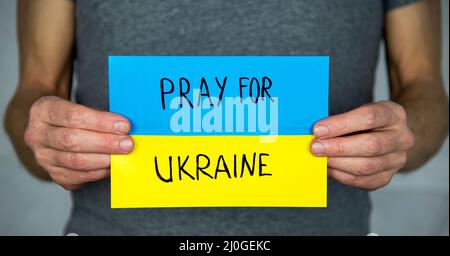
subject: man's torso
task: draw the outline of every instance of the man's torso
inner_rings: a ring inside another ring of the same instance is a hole
[[[373,83],[379,43],[382,36],[384,9],[382,1],[362,0],[322,1],[302,1],[238,0],[162,1],[76,0],[76,64],[78,82],[75,94],[77,102],[91,107],[108,110],[107,56],[112,55],[330,55],[330,114],[345,112],[372,100]],[[222,208],[138,209],[110,209],[109,179],[101,181],[89,184],[73,193],[74,209],[66,231],[82,234],[142,234],[221,235],[278,234],[282,235],[297,234],[348,234],[361,235],[367,233],[370,205],[367,193],[328,180],[328,207],[324,209],[290,208]]]

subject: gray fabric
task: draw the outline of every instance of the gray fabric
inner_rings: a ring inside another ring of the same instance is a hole
[[[77,102],[91,107],[108,110],[107,55],[330,55],[331,62],[330,114],[343,113],[371,100],[379,43],[383,33],[383,19],[387,5],[386,1],[368,0],[311,1],[289,0],[280,1],[266,0],[216,0],[182,1],[168,0],[162,1],[76,0],[76,60],[78,76]],[[73,193],[73,211],[65,231],[82,235],[103,234],[108,235],[125,234],[148,235],[366,235],[369,230],[370,201],[366,192],[339,184],[328,179],[328,208],[218,208],[144,209],[110,209],[110,180],[106,180],[89,184]],[[388,1],[391,7],[411,1]]]
[[[407,4],[418,1],[416,0],[412,0],[414,1],[408,0],[383,0],[384,2],[385,11],[389,11],[396,8],[401,7]]]

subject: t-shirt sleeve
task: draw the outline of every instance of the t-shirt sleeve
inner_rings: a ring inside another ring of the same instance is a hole
[[[396,8],[403,6],[419,1],[420,0],[384,0],[384,8],[385,12],[387,12]]]

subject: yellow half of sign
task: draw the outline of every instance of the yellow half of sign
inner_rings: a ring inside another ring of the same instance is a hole
[[[313,139],[313,135],[243,136],[166,136],[132,135],[135,145],[134,151],[128,155],[111,155],[111,208],[193,207],[327,207],[327,161],[325,157],[314,157],[309,150],[310,144]]]

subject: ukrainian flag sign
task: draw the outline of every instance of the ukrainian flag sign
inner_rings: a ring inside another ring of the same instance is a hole
[[[327,207],[327,158],[313,156],[309,151],[314,123],[328,115],[329,56],[109,56],[109,81],[110,111],[123,115],[129,119],[132,126],[130,134],[135,144],[135,149],[130,155],[111,155],[111,208],[172,207]]]

